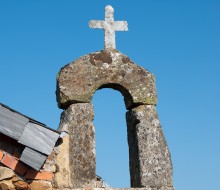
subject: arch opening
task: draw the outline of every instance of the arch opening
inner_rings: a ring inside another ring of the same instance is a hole
[[[122,97],[118,90],[118,86],[104,85],[99,88],[103,90],[97,90],[94,95],[92,100],[94,107],[95,115],[94,119],[96,144],[96,175],[100,176],[104,182],[104,186],[108,184],[112,187],[118,187],[116,188],[125,187],[130,187],[129,159],[129,151],[127,139],[127,128],[125,116],[126,110],[123,104]],[[113,90],[117,88],[118,91]],[[112,86],[112,89],[108,89]]]
[[[132,107],[133,107],[133,101],[132,97],[127,89],[122,86],[122,85],[115,83],[106,83],[108,84],[104,84],[100,86],[97,90],[100,90],[106,88],[115,90],[120,92],[121,94],[124,98],[125,107],[128,109]],[[97,92],[96,90],[95,94]]]

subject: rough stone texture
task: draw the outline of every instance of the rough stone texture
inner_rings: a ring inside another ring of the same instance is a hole
[[[55,161],[53,160],[47,159],[42,168],[43,168],[44,171],[51,172],[55,173],[56,171]]]
[[[171,187],[166,187],[154,188],[149,187],[145,188],[76,188],[72,189],[66,188],[58,189],[54,188],[56,189],[53,188],[53,190],[175,190],[175,188]]]
[[[0,181],[7,179],[9,179],[13,177],[14,176],[16,175],[14,173],[13,170],[10,169],[2,166],[0,166]]]
[[[112,49],[107,49],[87,55],[86,55],[71,63],[63,67],[60,71],[57,76],[57,88],[56,93],[59,107],[65,109],[71,104],[80,102],[85,103],[89,103],[92,101],[92,97],[96,90],[107,87],[115,89],[121,92],[124,97],[127,110],[133,107],[141,104],[156,105],[157,99],[155,84],[155,80],[154,75],[149,72],[143,68],[135,64],[126,56],[116,50]]]
[[[16,190],[30,190],[29,184],[23,181],[17,181],[13,183],[15,187]]]
[[[100,176],[96,176],[96,188],[111,188],[111,186],[104,181]]]
[[[13,185],[11,180],[2,180],[4,181],[0,181],[0,190],[2,189],[3,190],[10,190],[8,189],[12,190],[14,187],[14,185]]]
[[[10,189],[7,184],[3,183],[0,183],[0,190],[9,190]]]
[[[69,147],[69,160],[70,180],[71,180],[70,184],[72,184],[72,188],[90,188],[95,187],[96,175],[96,171],[95,148],[95,132],[94,126],[92,122],[94,117],[93,108],[92,104],[88,103],[77,103],[79,104],[74,104],[70,106],[67,110],[62,113],[60,126],[59,130],[68,132],[69,140],[69,145],[66,147]]]
[[[109,5],[108,4],[105,8],[105,21],[95,20],[90,21],[89,24],[90,28],[95,28],[104,29],[105,39],[105,48],[111,48],[116,49],[115,36],[115,31],[127,31],[128,29],[127,25],[128,25],[126,21],[114,21],[114,8]]]
[[[128,135],[129,148],[130,162],[130,166],[131,186],[134,187],[148,187],[146,186],[157,188],[164,187],[166,190],[166,187],[172,187],[172,166],[170,154],[168,149],[167,144],[162,131],[155,107],[156,106],[150,105],[141,105],[127,112],[126,119],[127,117]]]
[[[50,182],[44,181],[34,181],[30,184],[31,190],[52,190],[52,186]]]
[[[54,187],[58,189],[72,188],[73,186],[71,183],[71,179],[70,172],[71,174],[70,167],[70,159],[69,146],[70,144],[69,139],[69,135],[68,135],[64,137],[63,136],[61,144],[59,146],[59,152],[56,156],[56,170],[57,170],[54,177]],[[64,123],[61,119],[60,127],[59,130],[62,130],[60,129],[65,128],[65,121]]]

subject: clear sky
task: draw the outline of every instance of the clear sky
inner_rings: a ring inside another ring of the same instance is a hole
[[[61,110],[57,108],[55,95],[56,81],[56,75],[61,67],[83,55],[103,49],[104,43],[102,30],[88,28],[88,22],[92,19],[104,19],[104,7],[109,4],[115,8],[115,20],[128,20],[129,32],[117,32],[116,38],[117,49],[128,56],[137,64],[155,74],[159,101],[157,107],[160,119],[172,156],[174,171],[174,184],[177,190],[220,190],[220,184],[220,0],[214,0],[134,0],[127,1],[103,0],[22,0],[18,1],[12,0],[0,0],[0,102],[42,122],[52,128],[57,129]],[[118,92],[110,89],[104,89],[95,93],[93,100],[95,108],[95,119],[97,147],[97,174],[102,176],[112,187],[129,187],[128,149],[126,133],[125,108],[122,95]]]

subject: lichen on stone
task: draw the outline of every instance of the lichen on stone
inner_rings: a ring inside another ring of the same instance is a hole
[[[116,50],[112,49],[107,49],[97,52],[86,55],[67,65],[61,69],[57,76],[57,92],[56,90],[58,104],[60,108],[67,108],[70,104],[80,102],[88,103],[92,101],[92,97],[96,90],[103,88],[103,87],[112,88],[121,92],[125,100],[126,108],[129,109],[137,105],[145,104],[149,104],[156,105],[157,101],[157,97],[154,79],[154,76],[148,71],[132,62],[129,57],[126,56]]]

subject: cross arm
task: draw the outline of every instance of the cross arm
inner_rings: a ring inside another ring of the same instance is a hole
[[[103,21],[95,20],[91,20],[89,23],[89,27],[92,28],[96,28],[103,29],[104,27],[104,22]]]
[[[128,31],[128,23],[125,21],[115,21],[114,23],[114,27],[115,31]]]

